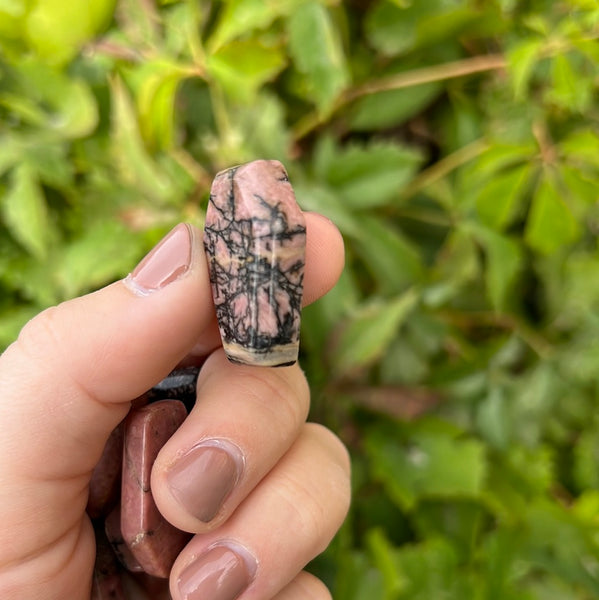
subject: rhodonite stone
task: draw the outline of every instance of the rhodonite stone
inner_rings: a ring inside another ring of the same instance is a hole
[[[96,537],[96,556],[92,581],[91,600],[126,600],[119,571],[118,564],[107,540],[103,533],[100,529],[96,529],[95,533]]]
[[[104,448],[101,458],[94,469],[90,480],[87,512],[91,518],[97,518],[108,513],[117,502],[120,489],[123,442],[123,427],[121,422],[112,432]]]
[[[186,418],[187,413],[184,404],[175,400],[162,400],[131,411],[125,422],[121,500],[121,531],[125,543],[145,573],[158,577],[168,577],[172,564],[181,550],[190,538],[190,534],[178,530],[163,518],[155,504],[151,493],[150,480],[152,466],[161,448]]]
[[[214,178],[206,218],[204,239],[216,312],[225,352],[231,361],[251,365],[274,366],[291,365],[297,360],[305,257],[306,230],[304,217],[297,203],[285,169],[279,161],[259,160],[221,172]]]
[[[113,510],[105,519],[105,534],[112,547],[114,553],[121,565],[131,572],[142,572],[143,570],[125,542],[121,529],[121,513],[120,506],[116,506]]]

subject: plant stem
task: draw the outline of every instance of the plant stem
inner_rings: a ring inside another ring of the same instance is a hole
[[[407,88],[415,86],[464,76],[479,72],[502,69],[506,67],[507,62],[504,56],[500,54],[488,54],[412,70],[371,81],[347,91],[339,97],[331,113],[333,114],[343,107],[357,99],[374,93]],[[293,136],[295,141],[302,139],[325,121],[324,117],[317,112],[312,112],[301,119],[293,128]]]
[[[409,185],[401,192],[402,200],[404,200],[411,197],[421,190],[448,175],[449,173],[472,160],[484,152],[489,146],[488,142],[481,138],[455,151],[451,154],[445,157],[423,171],[411,181]]]

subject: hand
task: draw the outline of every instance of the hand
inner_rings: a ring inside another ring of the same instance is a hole
[[[300,367],[267,368],[232,365],[223,357],[214,316],[206,265],[198,230],[182,226],[124,281],[44,311],[25,326],[18,340],[0,357],[0,517],[0,598],[11,600],[89,600],[95,549],[94,533],[85,511],[90,474],[111,431],[127,414],[132,400],[155,384],[190,354],[206,357],[198,383],[200,401],[159,454],[152,471],[152,491],[161,513],[175,526],[196,534],[175,561],[169,580],[174,600],[194,600],[323,599],[331,597],[322,583],[301,570],[306,563],[325,548],[343,520],[349,503],[349,470],[347,454],[339,440],[324,427],[305,423],[309,402],[308,386]],[[304,297],[307,304],[331,289],[343,266],[343,246],[338,232],[326,219],[314,214],[306,214],[308,237]],[[200,499],[195,490],[224,485],[218,472],[188,467],[198,440],[224,441],[236,450],[231,458],[238,470],[235,484],[224,500]],[[192,474],[174,495],[168,483],[183,464]],[[230,552],[228,567],[215,559]],[[220,569],[220,584],[215,583],[215,569]]]

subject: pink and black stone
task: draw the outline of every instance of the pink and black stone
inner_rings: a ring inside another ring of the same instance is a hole
[[[296,202],[294,193],[283,165],[278,161],[259,160],[218,173],[213,182],[206,218],[204,237],[216,314],[226,356],[233,362],[252,365],[269,366],[289,366],[297,361],[305,258],[306,229],[303,214]]]

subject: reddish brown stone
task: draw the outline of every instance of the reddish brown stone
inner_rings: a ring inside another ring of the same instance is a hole
[[[123,426],[121,422],[113,431],[107,441],[100,459],[93,471],[90,482],[87,509],[89,516],[94,519],[109,513],[118,500],[120,488],[123,445]]]
[[[126,600],[117,561],[106,538],[101,530],[96,530],[96,557],[92,582],[91,600]]]
[[[111,545],[115,555],[121,564],[128,570],[132,572],[140,572],[143,570],[141,566],[135,558],[124,540],[121,530],[121,511],[119,505],[105,518],[105,530],[106,536]]]
[[[125,424],[121,502],[121,531],[126,544],[139,564],[146,573],[158,577],[168,577],[173,563],[191,535],[175,528],[164,519],[155,505],[150,488],[150,479],[152,466],[161,448],[183,422],[187,414],[185,407],[181,402],[173,400],[163,400],[132,411],[127,418]]]

